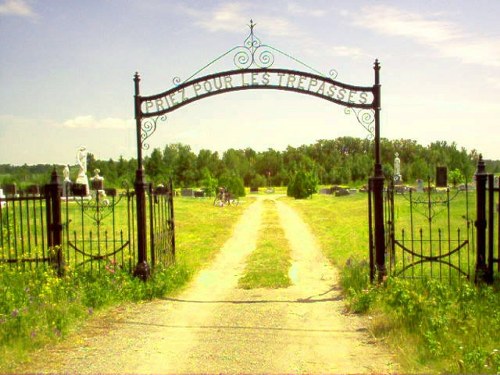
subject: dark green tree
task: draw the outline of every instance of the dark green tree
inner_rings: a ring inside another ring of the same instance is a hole
[[[288,186],[287,191],[287,195],[295,198],[296,199],[304,199],[310,197],[313,193],[317,192],[318,177],[314,173],[302,171],[298,171],[295,175],[291,180]]]

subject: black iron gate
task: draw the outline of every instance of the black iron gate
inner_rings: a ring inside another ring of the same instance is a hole
[[[412,278],[436,278],[450,282],[464,278],[469,280],[493,282],[495,271],[500,272],[500,222],[499,214],[500,190],[494,176],[485,172],[484,162],[480,156],[475,177],[475,183],[452,188],[448,187],[436,188],[428,181],[427,185],[417,188],[398,185],[390,182],[384,193],[384,243],[388,274],[399,277]],[[374,227],[372,190],[370,189],[369,201],[370,253],[370,263],[374,264],[375,254],[373,240]],[[374,280],[373,272],[370,279]]]
[[[93,272],[114,272],[118,269],[133,271],[137,261],[136,193],[125,185],[122,189],[92,189],[89,196],[77,185],[63,187],[55,170],[51,176],[51,182],[42,189],[30,189],[20,192],[15,189],[0,199],[0,263],[6,263],[22,269],[31,269],[41,266],[51,265],[62,275],[67,269],[82,270]],[[152,266],[163,265],[168,267],[175,259],[175,244],[172,184],[171,183],[154,188],[148,183],[146,195],[146,210],[148,214],[146,245],[150,250]]]
[[[428,180],[427,186],[421,192],[414,189],[399,189],[394,184],[390,184],[386,192],[387,246],[389,269],[389,274],[401,277],[421,278],[458,279],[462,277],[470,278],[473,259],[473,224],[469,210],[469,192],[466,186],[464,190],[448,188],[435,189]]]

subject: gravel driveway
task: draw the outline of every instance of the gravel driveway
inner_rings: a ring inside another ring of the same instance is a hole
[[[265,289],[243,290],[236,287],[244,268],[246,257],[254,250],[264,208],[263,199],[276,199],[271,196],[264,196],[251,203],[235,228],[233,236],[228,240],[211,266],[201,272],[189,287],[176,297],[118,308],[92,320],[78,335],[55,347],[47,349],[34,355],[31,367],[25,367],[21,371],[33,373],[285,373],[387,373],[395,371],[391,356],[369,336],[364,320],[357,316],[345,314],[337,279],[337,272],[322,255],[318,244],[308,228],[294,210],[281,201],[276,202],[281,222],[292,249],[292,266],[290,270],[293,286],[285,289]]]

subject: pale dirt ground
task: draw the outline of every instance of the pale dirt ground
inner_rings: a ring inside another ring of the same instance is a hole
[[[264,207],[262,199],[276,199],[266,195],[250,205],[234,230],[234,234],[223,247],[212,265],[201,272],[189,287],[177,297],[118,308],[94,319],[72,338],[61,344],[36,353],[31,363],[18,371],[34,373],[262,373],[270,374],[285,373],[387,373],[396,371],[391,355],[370,336],[366,328],[366,321],[357,316],[346,314],[338,285],[337,272],[324,257],[310,230],[292,208],[279,201],[276,202],[281,222],[292,249],[292,265],[290,273],[294,285],[285,289],[268,290],[264,289],[244,290],[236,288],[243,271],[246,257],[254,250]]]

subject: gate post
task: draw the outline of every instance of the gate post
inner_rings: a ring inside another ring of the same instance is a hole
[[[381,282],[387,274],[385,256],[384,209],[383,193],[384,187],[384,175],[382,170],[380,146],[380,118],[381,102],[380,65],[377,59],[374,64],[375,78],[375,84],[373,87],[374,100],[375,134],[375,158],[374,175],[372,179],[373,192],[374,196],[374,210],[375,238],[375,261],[378,274],[378,281]]]
[[[148,279],[150,275],[150,268],[147,262],[146,241],[147,234],[146,221],[146,184],[143,166],[142,165],[142,153],[141,130],[141,123],[142,119],[140,105],[140,95],[139,86],[140,78],[138,72],[134,76],[134,81],[135,93],[134,97],[135,105],[136,133],[137,139],[138,167],[136,171],[136,176],[134,184],[137,207],[136,217],[137,221],[137,234],[138,256],[138,263],[134,271],[134,275],[144,280]]]
[[[57,272],[58,276],[62,276],[64,273],[64,263],[63,254],[61,246],[62,242],[61,202],[62,190],[62,185],[55,169],[51,174],[51,179],[49,184],[45,185],[46,212],[47,222],[47,241],[50,261]]]
[[[475,272],[475,282],[486,281],[487,276],[486,253],[486,229],[487,225],[486,218],[486,187],[487,175],[485,171],[485,164],[481,154],[480,153],[475,176],[476,178],[476,219],[475,223],[476,229],[476,240],[477,252]]]

